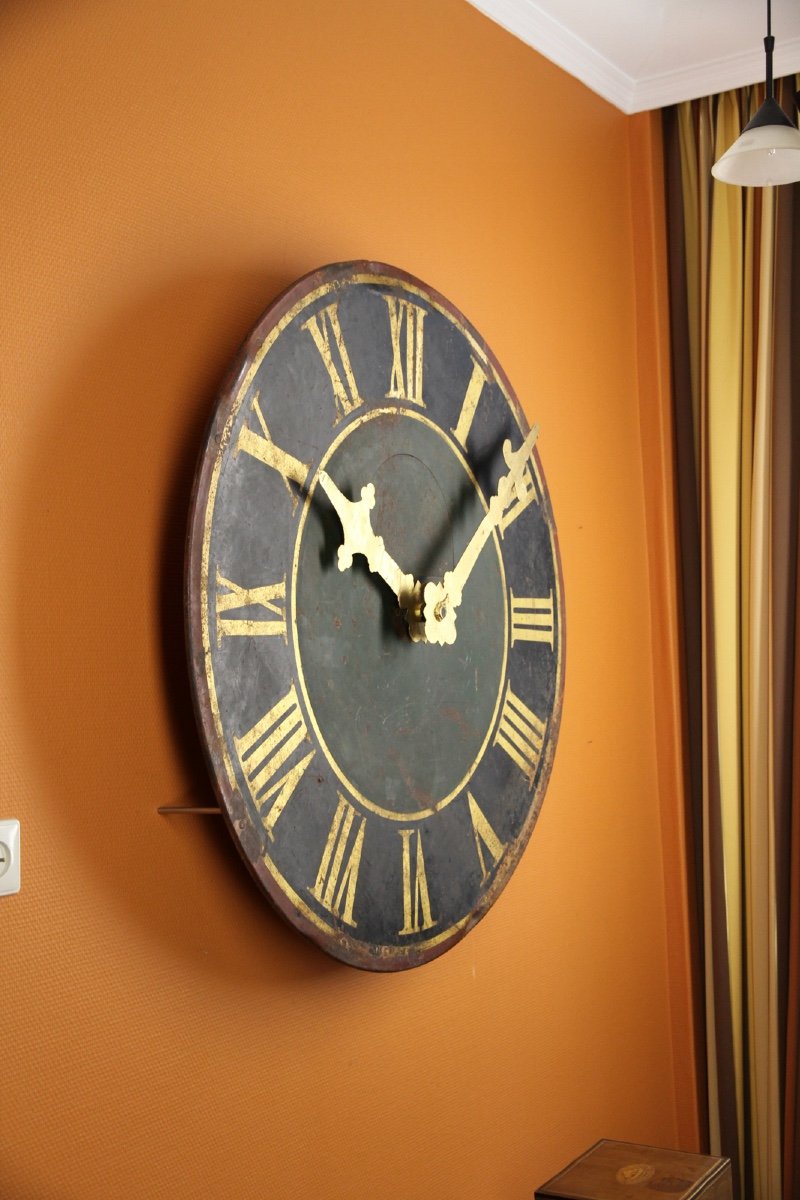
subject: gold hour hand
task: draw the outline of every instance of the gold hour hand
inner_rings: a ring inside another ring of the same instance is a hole
[[[385,549],[383,539],[373,532],[370,513],[375,504],[375,488],[371,482],[361,488],[361,499],[357,501],[349,500],[325,471],[320,471],[319,482],[336,511],[342,526],[344,540],[338,549],[338,566],[340,571],[347,570],[352,564],[354,555],[359,553],[365,556],[370,571],[380,576],[392,591],[403,609],[410,609],[413,601],[414,581],[411,575],[404,574]]]
[[[463,590],[485,544],[495,527],[499,525],[506,510],[515,497],[524,498],[518,493],[527,461],[538,436],[539,426],[535,425],[524,442],[517,451],[512,451],[510,441],[506,440],[503,446],[503,455],[509,471],[499,479],[496,492],[489,503],[487,511],[468,544],[453,571],[445,573],[443,581],[426,583],[423,594],[424,637],[427,642],[435,644],[452,644],[456,639],[456,614],[463,597]]]

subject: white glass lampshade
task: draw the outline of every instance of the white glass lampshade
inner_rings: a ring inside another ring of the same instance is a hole
[[[756,115],[733,144],[712,167],[713,176],[723,182],[743,186],[770,186],[800,181],[800,131],[787,117],[775,100],[771,97],[764,102]]]

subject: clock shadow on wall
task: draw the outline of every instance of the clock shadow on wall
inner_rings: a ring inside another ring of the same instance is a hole
[[[216,802],[192,708],[184,635],[184,553],[192,484],[220,384],[242,338],[287,279],[232,274],[188,278],[108,320],[76,365],[66,364],[61,389],[41,403],[16,544],[16,680],[48,819],[30,829],[30,841],[63,838],[64,851],[48,870],[65,873],[64,889],[79,890],[84,869],[101,881],[110,901],[202,968],[263,983],[342,971],[271,913],[241,865],[240,854],[218,817],[157,815],[158,806]],[[494,708],[478,758],[490,772],[482,784],[472,765],[448,762],[443,780],[406,777],[431,758],[427,751],[394,763],[392,795],[370,796],[371,768],[360,765],[364,726],[350,745],[322,746],[337,727],[314,685],[325,673],[307,669],[297,703],[311,732],[326,802],[311,821],[302,887],[318,890],[317,912],[333,909],[337,943],[356,964],[362,950],[346,941],[355,925],[410,965],[423,960],[442,926],[442,880],[449,879],[450,930],[481,915],[494,870],[512,839],[491,807],[493,761],[503,763],[523,797],[529,794],[523,769],[489,740],[522,716],[524,769],[535,751],[532,695],[507,697],[509,634],[507,626],[484,653],[495,665]],[[472,428],[479,444],[463,452],[449,443],[428,408],[399,416],[384,396],[380,403],[317,431],[309,456],[315,471],[309,504],[297,503],[295,527],[304,522],[293,585],[297,628],[310,624],[286,649],[312,658],[326,619],[339,619],[356,594],[375,634],[370,651],[379,656],[405,622],[384,585],[357,557],[351,572],[328,571],[342,533],[317,478],[322,460],[352,501],[367,480],[377,486],[374,523],[415,578],[438,580],[463,552],[506,465],[500,456],[505,432],[519,446],[523,428],[496,429],[479,406]],[[497,606],[509,566],[493,532],[487,559],[468,582],[482,602],[458,609],[456,646],[414,645],[418,658],[395,662],[401,675],[410,662],[437,665],[432,689],[443,688],[438,656],[468,646],[493,610],[496,630],[515,621],[506,601]],[[449,479],[442,497],[403,470],[433,455],[432,479]],[[388,899],[373,930],[362,919],[368,888]],[[428,537],[414,545],[414,504],[427,494]],[[450,427],[458,427],[474,368],[460,380]],[[381,426],[400,426],[407,440],[383,454]],[[386,502],[397,480],[405,479],[410,515]],[[360,871],[341,874],[354,861],[352,832],[365,829]],[[540,711],[552,712],[553,747],[560,709],[558,688]],[[451,871],[451,834],[460,836],[460,869]],[[438,848],[427,837],[429,817],[441,818]],[[526,598],[547,590],[529,578],[518,593]],[[351,838],[338,857],[335,833],[347,825]],[[378,828],[383,829],[384,861],[373,855]],[[432,796],[430,812],[414,809],[426,789]],[[370,742],[372,755],[392,753],[379,739]],[[319,380],[331,387],[325,365],[316,364]],[[414,713],[409,710],[403,732],[414,733]],[[457,542],[445,531],[449,506]],[[432,344],[435,322],[428,315],[426,333]],[[529,511],[543,507],[541,489]],[[253,458],[257,480],[265,465]]]
[[[188,277],[109,317],[76,360],[64,362],[59,386],[40,399],[35,425],[13,552],[14,657],[10,664],[33,775],[42,782],[36,798],[44,819],[29,818],[26,837],[30,846],[67,893],[81,890],[84,873],[101,882],[110,907],[124,910],[179,954],[226,977],[252,978],[265,985],[337,970],[264,907],[218,817],[159,817],[159,804],[216,804],[194,718],[186,662],[183,597],[186,526],[193,477],[219,383],[245,331],[288,279],[255,273],[218,273]],[[26,887],[44,886],[31,876]]]

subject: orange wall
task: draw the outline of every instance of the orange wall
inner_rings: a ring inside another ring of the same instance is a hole
[[[663,284],[655,124],[623,116],[459,0],[193,0],[42,0],[7,4],[0,28],[0,243],[3,259],[0,438],[3,586],[0,590],[0,814],[22,820],[23,891],[1,901],[0,1195],[5,1200],[184,1198],[529,1197],[540,1182],[600,1136],[693,1148],[697,1136],[690,1029],[671,590]],[[216,818],[157,816],[156,806],[209,795],[188,698],[182,639],[182,550],[191,474],[218,378],[260,312],[283,286],[313,267],[358,256],[387,261],[414,273],[450,297],[486,336],[541,431],[540,446],[559,528],[567,605],[567,681],[560,743],[540,822],[513,880],[486,919],[448,955],[414,972],[372,977],[334,963],[282,924],[257,894]]]

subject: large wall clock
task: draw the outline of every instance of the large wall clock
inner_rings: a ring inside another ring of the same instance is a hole
[[[536,440],[501,367],[477,332],[446,298],[404,272],[381,264],[358,262],[324,268],[299,280],[268,309],[236,360],[213,415],[196,480],[189,532],[187,591],[190,667],[201,734],[226,823],[256,881],[283,914],[331,955],[361,968],[395,970],[421,964],[453,946],[487,911],[513,872],[536,821],[551,768],[561,713],[564,664],[564,603],[555,525]]]

